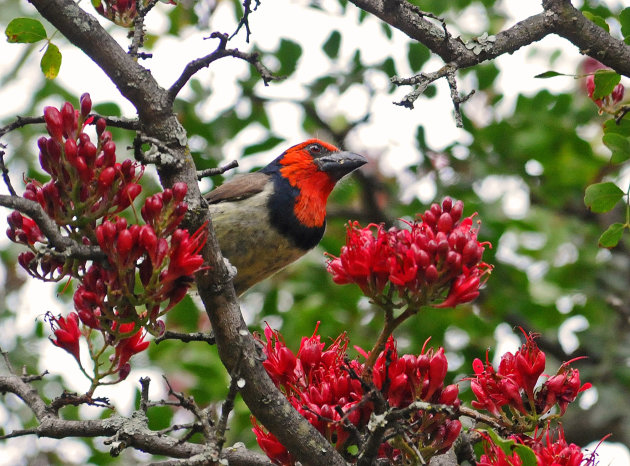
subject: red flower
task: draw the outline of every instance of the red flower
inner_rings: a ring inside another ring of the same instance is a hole
[[[149,346],[150,341],[144,341],[144,335],[141,328],[136,333],[129,337],[121,339],[116,346],[115,351],[115,357],[118,361],[117,369],[121,377],[119,378],[124,379],[128,374],[128,370],[124,370],[129,360],[133,355],[143,351]],[[134,323],[120,324],[118,332],[122,334],[132,331],[135,325]],[[120,372],[122,369],[123,373]],[[124,371],[126,374],[123,375]]]
[[[267,456],[275,463],[281,465],[291,465],[295,464],[295,460],[285,447],[281,444],[275,436],[258,424],[254,417],[251,419],[253,426],[252,430],[260,447]]]
[[[191,236],[187,230],[179,229],[175,230],[171,237],[171,246],[169,254],[169,264],[165,274],[161,277],[161,281],[166,283],[176,280],[181,277],[190,276],[201,269],[204,261],[200,253],[206,241],[206,225],[205,223]]]
[[[539,378],[542,374],[545,368],[545,364],[546,360],[545,353],[538,348],[534,340],[535,335],[531,334],[527,334],[521,329],[526,338],[526,342],[517,352],[515,356],[515,365],[521,381],[521,384],[530,400],[534,400],[534,388]]]
[[[67,318],[63,318],[61,315],[56,318],[49,312],[45,315],[50,324],[56,338],[57,339],[50,339],[52,343],[70,353],[80,363],[80,354],[79,339],[82,335],[78,325],[79,319],[77,314],[73,312],[68,315]]]
[[[502,357],[497,372],[486,359],[485,366],[478,358],[472,363],[475,376],[470,378],[472,391],[477,399],[472,402],[472,406],[478,409],[485,409],[497,417],[502,416],[501,408],[506,405],[515,410],[534,419],[546,414],[557,403],[561,414],[564,414],[568,404],[574,401],[579,393],[589,388],[591,384],[580,385],[579,371],[568,366],[573,360],[563,364],[556,375],[551,377],[539,388],[535,389],[536,384],[545,369],[545,354],[536,345],[533,334],[526,335],[524,331],[526,342],[516,353],[505,353]]]
[[[479,293],[479,288],[484,282],[483,277],[490,272],[491,266],[481,261],[486,243],[477,242],[478,228],[473,227],[472,217],[460,220],[464,204],[460,201],[455,203],[447,197],[441,205],[435,204],[421,216],[421,220],[409,225],[410,229],[392,228],[386,231],[382,225],[371,224],[362,229],[357,222],[348,224],[346,243],[341,249],[339,257],[329,256],[328,269],[337,284],[356,283],[367,296],[374,298],[383,292],[388,284],[398,292],[405,302],[416,306],[420,303],[441,307],[452,307],[475,299]],[[442,296],[447,296],[441,303],[435,304]]]
[[[543,413],[549,411],[557,402],[562,416],[565,412],[568,404],[574,401],[579,393],[588,389],[592,386],[589,382],[581,385],[578,369],[574,369],[567,366],[573,361],[570,361],[563,364],[556,375],[549,378],[543,385],[540,391],[537,395],[537,406]]]

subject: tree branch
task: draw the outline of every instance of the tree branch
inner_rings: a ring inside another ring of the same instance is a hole
[[[192,76],[203,68],[208,67],[212,62],[225,57],[230,56],[244,60],[254,66],[261,76],[265,85],[276,78],[272,74],[260,61],[258,53],[246,53],[242,52],[237,49],[227,49],[227,42],[229,39],[228,35],[217,32],[212,32],[209,38],[219,39],[219,44],[214,52],[204,57],[200,58],[188,63],[181,75],[173,84],[167,92],[171,103],[177,95]]]
[[[356,6],[372,14],[426,46],[435,54],[441,57],[445,62],[453,65],[458,69],[471,67],[504,54],[512,53],[553,33],[565,38],[578,47],[581,53],[594,57],[617,72],[630,77],[630,47],[622,41],[611,36],[606,31],[587,19],[567,0],[543,0],[544,11],[523,20],[511,27],[496,34],[495,40],[481,49],[467,48],[465,43],[459,38],[453,38],[445,34],[444,28],[437,26],[426,19],[429,15],[421,11],[414,5],[403,0],[349,0]]]
[[[206,449],[206,445],[184,442],[179,439],[167,436],[160,432],[153,431],[148,428],[147,420],[142,411],[136,411],[130,419],[116,415],[106,419],[90,420],[68,420],[60,419],[52,408],[46,404],[33,387],[19,376],[11,374],[7,376],[0,376],[0,392],[14,394],[24,401],[31,410],[39,423],[35,428],[16,430],[1,437],[10,438],[27,435],[36,435],[40,437],[54,438],[81,437],[97,437],[106,436],[115,438],[109,442],[117,444],[113,447],[118,452],[122,450],[120,442],[127,448],[132,447],[151,454],[164,455],[176,458],[188,458],[204,454]],[[269,465],[269,460],[258,453],[248,451],[243,447],[232,447],[223,449],[222,457],[228,460],[229,464],[252,465]]]
[[[104,259],[105,255],[98,246],[91,246],[80,244],[68,237],[62,235],[59,230],[57,224],[51,219],[37,202],[21,197],[5,195],[0,195],[0,205],[18,211],[27,215],[36,222],[38,226],[53,248],[62,253],[64,257],[68,257],[86,260],[97,260]]]
[[[568,40],[580,49],[580,53],[593,57],[622,75],[630,77],[630,46],[623,41],[613,37],[606,31],[588,19],[567,0],[543,0],[543,7],[548,15],[552,17],[555,33]]]

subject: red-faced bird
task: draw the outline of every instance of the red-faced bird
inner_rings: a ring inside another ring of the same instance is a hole
[[[326,226],[326,205],[329,194],[340,179],[367,162],[363,156],[351,152],[341,151],[336,147],[316,139],[311,139],[288,149],[265,167],[256,172],[234,177],[206,195],[215,232],[223,254],[238,271],[233,281],[236,292],[240,295],[255,284],[275,273],[302,256],[320,242]]]

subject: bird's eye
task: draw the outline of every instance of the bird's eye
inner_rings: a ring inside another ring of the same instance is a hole
[[[309,149],[312,154],[315,155],[319,155],[322,151],[322,147],[318,144],[312,144]]]

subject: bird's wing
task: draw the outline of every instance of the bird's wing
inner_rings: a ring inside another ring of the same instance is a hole
[[[269,180],[269,175],[261,172],[256,172],[237,176],[221,185],[204,196],[206,200],[209,204],[215,204],[223,202],[241,200],[252,196],[262,191]]]

